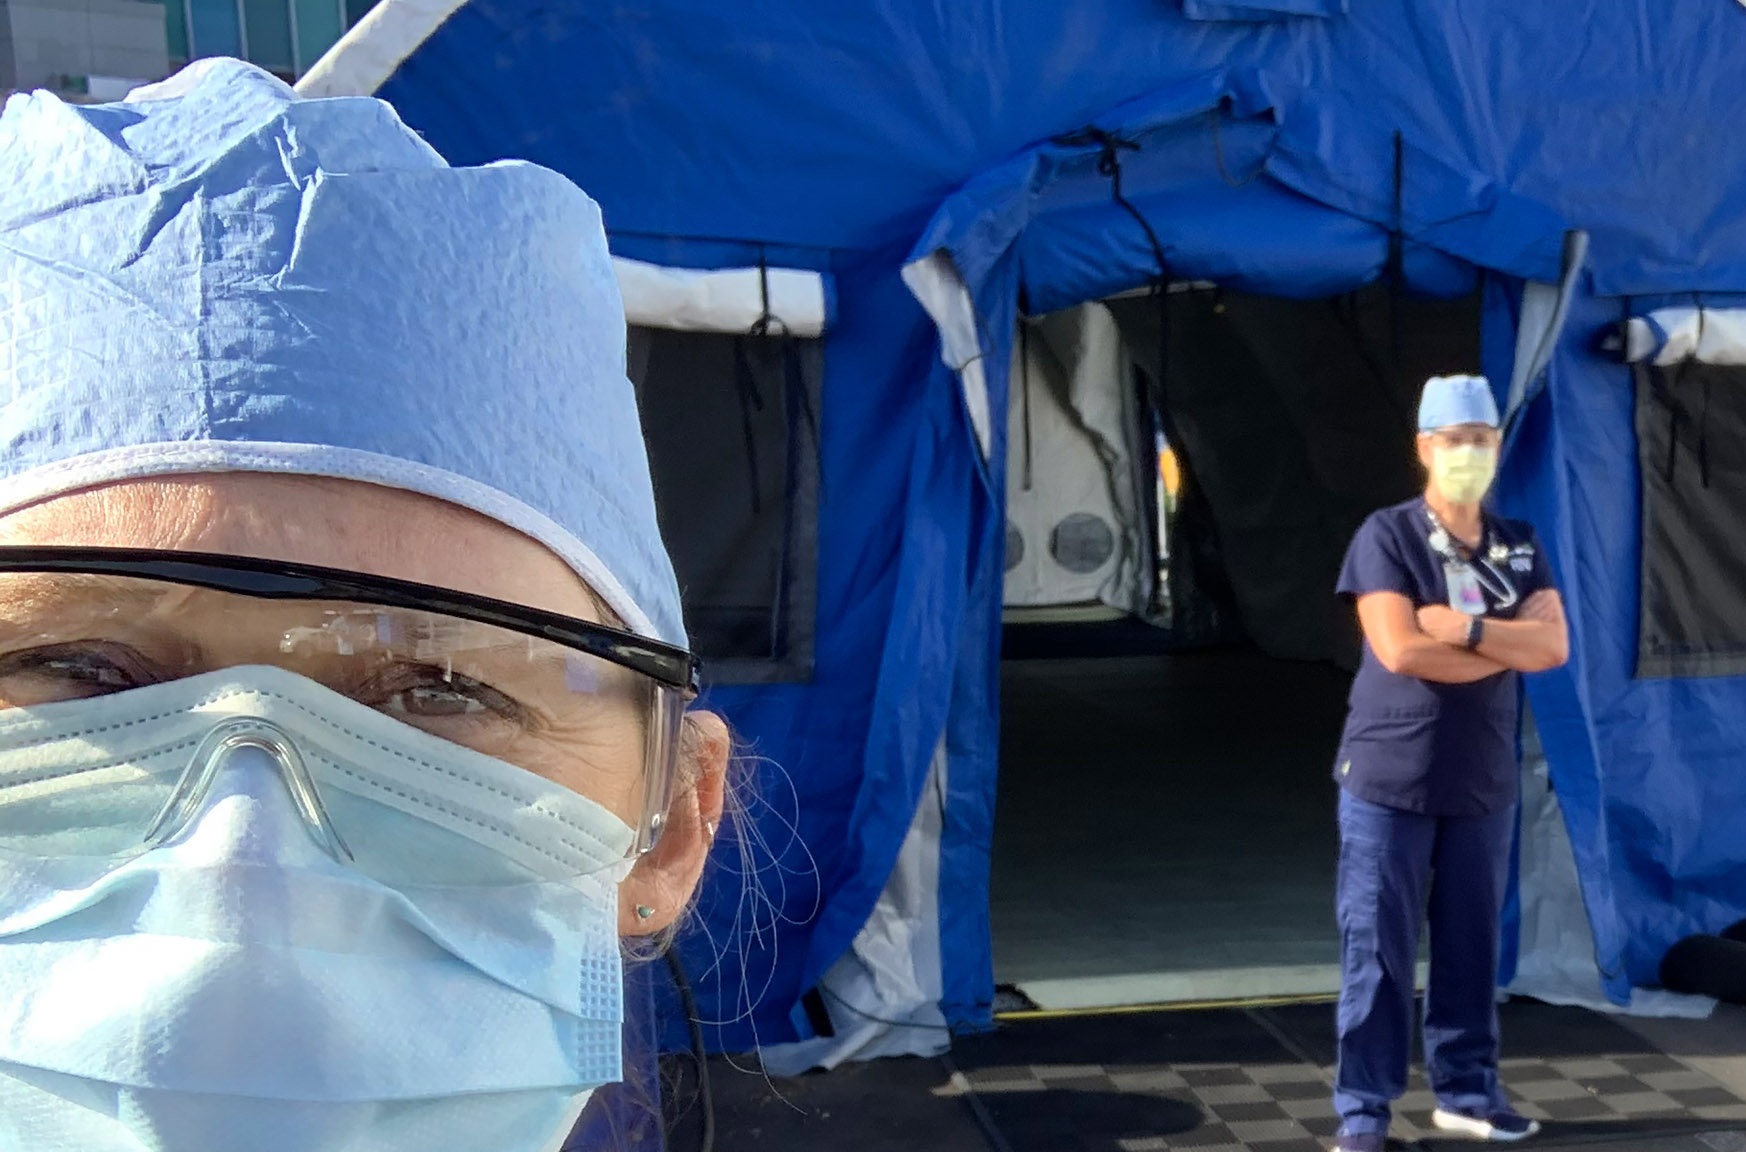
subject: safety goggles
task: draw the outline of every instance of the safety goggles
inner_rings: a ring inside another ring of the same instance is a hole
[[[393,579],[290,563],[190,553],[92,548],[0,547],[0,847],[99,841],[110,855],[142,850],[182,821],[226,750],[248,744],[276,758],[311,828],[321,823],[337,841],[362,839],[363,815],[374,803],[436,813],[458,834],[493,825],[492,834],[521,844],[517,823],[535,816],[562,830],[565,789],[609,810],[635,831],[629,856],[653,847],[672,796],[684,708],[697,694],[701,667],[688,651],[615,628],[501,601]],[[251,668],[285,689],[223,687]],[[138,742],[147,729],[164,731],[143,751]],[[383,779],[359,781],[376,770],[353,765],[386,765]],[[336,709],[358,722],[337,722],[323,714]],[[541,779],[501,774],[503,764]]]
[[[1482,425],[1458,425],[1431,431],[1426,434],[1437,446],[1449,448],[1467,447],[1486,448],[1494,448],[1501,442],[1501,433],[1496,429]]]

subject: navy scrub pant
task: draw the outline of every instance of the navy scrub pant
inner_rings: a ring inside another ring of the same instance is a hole
[[[1341,844],[1337,885],[1337,914],[1342,936],[1342,989],[1337,1010],[1338,1060],[1334,1105],[1349,1133],[1386,1132],[1393,1102],[1406,1091],[1413,1026],[1414,981],[1421,926],[1427,911],[1430,931],[1430,976],[1424,1008],[1425,1063],[1431,1088],[1444,1108],[1487,1115],[1506,1106],[1497,1071],[1499,1036],[1495,997],[1501,913],[1516,815],[1514,809],[1477,817],[1432,817],[1372,804],[1341,790],[1339,813]]]

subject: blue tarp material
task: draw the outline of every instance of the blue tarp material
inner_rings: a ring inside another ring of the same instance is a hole
[[[1004,0],[821,5],[810,0],[654,0],[599,6],[472,0],[405,62],[381,92],[453,162],[526,157],[567,173],[600,199],[618,252],[697,267],[742,262],[761,245],[785,246],[830,269],[840,290],[839,326],[828,338],[817,678],[810,686],[739,689],[716,698],[759,751],[785,767],[793,789],[772,785],[756,822],[782,862],[758,878],[780,922],[757,937],[738,936],[704,986],[706,1014],[735,1022],[711,1033],[726,1048],[808,1035],[796,1001],[846,948],[884,883],[942,733],[951,757],[940,913],[949,1017],[961,1027],[988,1021],[987,858],[992,819],[998,558],[1000,435],[983,463],[929,323],[897,279],[904,258],[944,249],[957,263],[982,315],[991,399],[1002,404],[1008,321],[1020,298],[1038,311],[1149,283],[1158,270],[1150,239],[1110,197],[1099,146],[1050,142],[1092,124],[1121,136],[1125,192],[1154,229],[1175,275],[1288,296],[1320,296],[1372,280],[1388,266],[1394,230],[1407,280],[1435,293],[1555,277],[1565,229],[1592,236],[1586,279],[1542,396],[1517,434],[1500,499],[1540,523],[1571,602],[1578,664],[1530,690],[1579,863],[1610,994],[1651,981],[1668,942],[1746,916],[1745,731],[1746,683],[1736,679],[1653,683],[1632,681],[1637,550],[1635,459],[1627,375],[1590,351],[1594,328],[1619,316],[1622,296],[1746,290],[1746,148],[1727,129],[1746,120],[1746,9],[1733,0],[1589,0],[1551,7],[1509,1],[1087,0],[1063,6]],[[747,887],[727,869],[713,879],[704,922],[717,941],[729,940]],[[1488,368],[1507,381],[1510,310],[1488,307]],[[694,970],[708,967],[715,949],[699,932],[685,946]],[[742,1001],[762,992],[762,1007],[741,1019]],[[798,805],[799,843],[783,826]]]

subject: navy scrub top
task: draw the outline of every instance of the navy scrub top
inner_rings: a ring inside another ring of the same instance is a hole
[[[1335,768],[1335,779],[1354,796],[1380,805],[1433,816],[1478,816],[1503,810],[1517,802],[1519,785],[1517,749],[1519,674],[1507,671],[1471,684],[1439,684],[1388,671],[1367,643],[1349,698],[1349,712]],[[1372,514],[1359,529],[1347,553],[1336,590],[1349,598],[1384,591],[1405,595],[1415,607],[1450,604],[1443,557],[1429,543],[1432,526],[1422,497]],[[1517,592],[1517,601],[1506,609],[1489,587],[1485,591],[1488,618],[1511,619],[1531,594],[1554,586],[1545,555],[1530,525],[1487,514],[1479,558],[1492,558],[1487,577],[1507,579]]]

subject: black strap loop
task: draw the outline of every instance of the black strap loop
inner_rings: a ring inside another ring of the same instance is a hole
[[[761,476],[754,423],[754,414],[764,412],[765,402],[752,367],[748,336],[735,337],[734,349],[735,383],[741,410],[743,440],[750,481],[751,506],[755,515],[762,512]]]
[[[1125,196],[1122,185],[1121,153],[1141,150],[1138,143],[1094,126],[1055,139],[1056,144],[1068,147],[1097,146],[1100,150],[1096,171],[1111,181],[1112,199],[1141,226],[1152,250],[1159,273],[1154,289],[1161,293],[1168,286],[1168,263],[1163,246],[1154,229],[1133,203]]]
[[[1656,397],[1668,411],[1668,453],[1663,469],[1664,480],[1671,485],[1675,477],[1679,450],[1679,432],[1682,424],[1690,421],[1682,405],[1682,394],[1691,365],[1698,360],[1705,328],[1705,312],[1700,299],[1694,296],[1697,329],[1695,348],[1664,373],[1656,369],[1652,361],[1646,365]],[[1703,371],[1696,427],[1696,451],[1701,485],[1706,489],[1710,488],[1711,478],[1707,433],[1712,381],[1710,373]]]
[[[1712,373],[1705,370],[1702,374],[1702,396],[1698,424],[1698,442],[1697,446],[1701,485],[1707,490],[1710,486],[1710,472],[1707,442],[1707,430],[1712,379]],[[1689,362],[1698,360],[1705,328],[1705,312],[1700,300],[1694,298],[1697,311],[1697,327],[1696,342]]]
[[[762,312],[745,334],[753,339],[773,337],[779,339],[783,373],[784,409],[791,445],[797,425],[804,427],[812,443],[817,471],[818,499],[821,504],[825,501],[822,431],[805,373],[799,340],[785,321],[773,311],[767,253],[761,247],[758,265]],[[753,475],[753,511],[761,511],[761,497],[758,491],[758,471],[751,419],[752,410],[763,412],[764,402],[742,340],[736,344],[736,369],[741,381],[742,413],[749,465]],[[789,487],[795,483],[795,473],[790,466]]]
[[[1231,107],[1231,100],[1229,96],[1222,98],[1218,106],[1210,110],[1208,114],[1210,120],[1216,168],[1223,183],[1234,189],[1245,187],[1259,177],[1265,169],[1266,161],[1264,156],[1254,171],[1243,177],[1233,177],[1229,172],[1223,148],[1221,128],[1224,117]]]
[[[768,336],[774,328],[781,335],[786,336],[790,333],[787,324],[779,317],[773,313],[771,305],[770,276],[766,252],[760,249],[758,268],[761,299],[761,315],[754,321],[747,334],[756,337]]]

